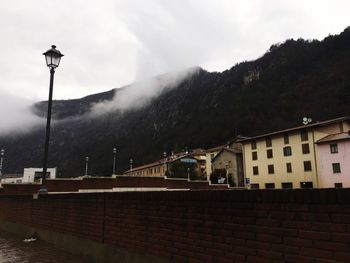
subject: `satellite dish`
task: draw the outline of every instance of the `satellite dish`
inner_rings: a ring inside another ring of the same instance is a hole
[[[307,117],[303,117],[302,122],[305,126],[306,125],[312,122],[312,119]]]

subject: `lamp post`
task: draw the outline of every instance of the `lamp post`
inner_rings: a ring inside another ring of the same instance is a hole
[[[55,45],[52,45],[51,48],[44,53],[43,54],[45,57],[47,65],[50,69],[50,78],[49,95],[48,104],[47,117],[46,132],[45,141],[44,156],[42,176],[42,183],[39,192],[43,194],[47,193],[47,188],[46,190],[45,182],[47,174],[47,165],[49,146],[50,133],[51,115],[52,101],[53,87],[55,68],[57,68],[58,67],[62,56],[61,52],[57,50]]]
[[[89,158],[87,155],[85,158],[85,176],[89,175],[88,174],[88,166]]]
[[[163,154],[164,160],[163,158],[164,162],[164,169],[163,167],[164,172],[164,176],[165,176],[166,170],[166,161],[167,153],[165,152],[163,152]]]
[[[116,157],[117,149],[115,148],[113,148],[113,175],[117,174],[116,173]]]
[[[133,166],[133,160],[134,159],[130,158],[130,172],[132,172]]]
[[[3,150],[2,148],[0,151],[0,188],[2,184],[1,185],[2,181],[2,176],[3,160],[5,152],[4,148]]]

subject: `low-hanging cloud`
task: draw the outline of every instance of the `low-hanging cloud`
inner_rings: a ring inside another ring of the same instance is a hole
[[[39,117],[32,112],[31,108],[34,102],[30,100],[17,96],[15,96],[0,90],[0,109],[1,115],[0,132],[0,136],[15,135],[32,131],[33,129],[42,125],[45,123],[43,119]]]
[[[97,117],[110,112],[118,111],[123,111],[131,109],[138,109],[146,105],[154,98],[158,96],[163,92],[170,89],[175,87],[179,84],[184,80],[190,77],[194,74],[199,71],[199,67],[194,67],[189,69],[161,75],[157,77],[149,78],[135,82],[135,83],[121,89],[117,91],[113,99],[109,101],[104,101],[93,105],[90,112],[89,117]]]

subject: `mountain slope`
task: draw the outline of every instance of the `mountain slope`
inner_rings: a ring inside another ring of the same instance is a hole
[[[53,126],[50,149],[49,166],[59,166],[61,176],[76,176],[84,174],[85,156],[90,156],[90,174],[101,175],[110,175],[112,171],[112,147],[118,147],[117,170],[120,172],[127,169],[130,156],[134,159],[134,166],[156,159],[161,156],[163,151],[171,152],[186,148],[209,147],[225,142],[237,134],[248,136],[283,128],[299,125],[303,116],[307,116],[316,121],[350,114],[350,29],[348,28],[338,36],[330,36],[322,41],[288,40],[280,45],[273,45],[267,53],[257,60],[238,64],[230,69],[220,73],[215,72],[211,73],[201,69],[190,77],[182,81],[174,88],[165,90],[142,108],[111,112],[96,118],[78,118],[88,112],[92,104],[111,99],[121,91],[117,89],[76,100],[54,101],[53,116],[61,121]],[[32,133],[15,137],[0,138],[0,144],[6,148],[5,172],[20,172],[25,166],[41,166],[43,152],[44,130],[37,130]],[[37,114],[45,116],[46,102],[41,102],[34,107]]]

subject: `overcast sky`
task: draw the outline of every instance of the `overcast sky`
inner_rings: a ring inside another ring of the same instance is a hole
[[[43,53],[54,43],[64,55],[55,76],[54,99],[76,98],[122,86],[137,80],[163,73],[198,65],[210,71],[222,71],[241,61],[254,59],[262,55],[273,43],[282,42],[288,38],[322,39],[329,34],[338,34],[350,25],[350,0],[292,0],[239,0],[105,0],[0,0],[0,31],[1,35],[0,48],[0,104],[6,105],[13,96],[20,96],[30,101],[47,99],[48,93],[49,71],[45,64]]]

